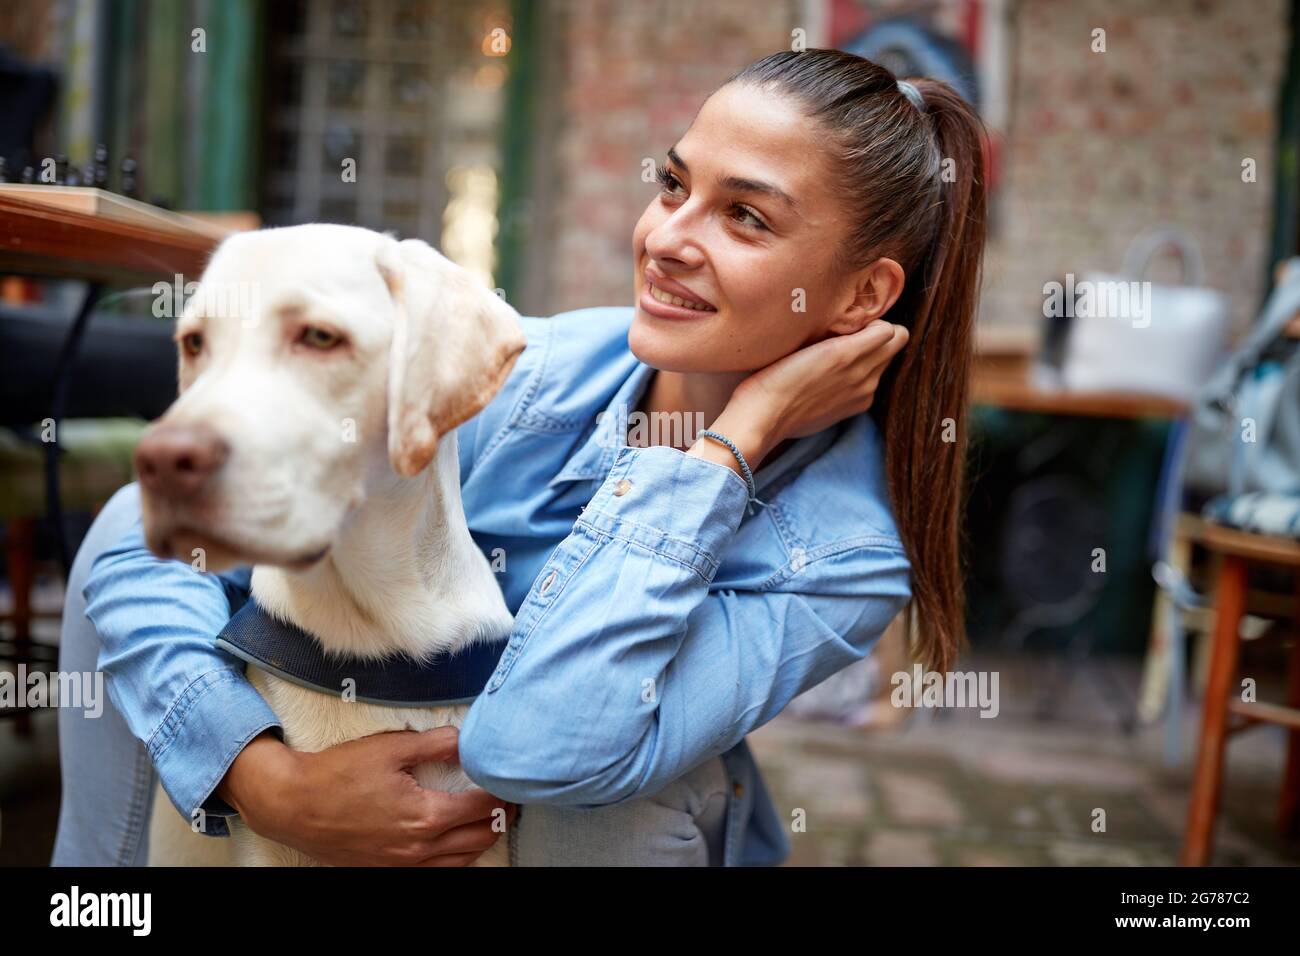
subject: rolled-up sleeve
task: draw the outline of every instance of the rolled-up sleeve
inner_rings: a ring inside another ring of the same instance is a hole
[[[93,563],[84,589],[86,612],[102,641],[97,667],[105,674],[108,694],[135,736],[144,743],[172,803],[188,821],[201,809],[205,816],[203,832],[219,837],[229,834],[224,817],[234,815],[233,808],[212,794],[235,758],[252,739],[265,730],[281,728],[275,714],[245,676],[242,662],[217,648],[213,641],[232,615],[232,602],[239,604],[247,595],[248,571],[219,575],[199,571],[184,563],[157,559],[146,547],[139,517],[119,543],[101,553]]]
[[[758,590],[712,589],[721,557],[735,538],[748,500],[746,483],[730,468],[663,446],[620,449],[608,476],[538,576],[523,604],[497,671],[468,714],[460,736],[460,762],[475,783],[514,802],[594,806],[650,795],[704,760],[733,748],[746,734],[778,714],[789,700],[865,654],[909,598],[909,566],[901,548],[862,546],[810,555],[810,561],[845,562],[834,574],[812,574],[806,567]]]

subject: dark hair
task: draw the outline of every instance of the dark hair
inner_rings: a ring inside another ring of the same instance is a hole
[[[985,229],[985,198],[982,123],[951,86],[928,78],[910,80],[924,101],[921,109],[903,92],[891,71],[863,58],[842,51],[814,49],[769,55],[730,78],[792,97],[822,128],[835,152],[836,180],[855,224],[840,254],[842,268],[861,268],[884,256],[896,260],[905,271],[905,288],[887,318],[909,329],[909,342],[882,378],[870,412],[884,434],[885,462],[892,507],[912,568],[912,599],[906,619],[918,641],[913,651],[928,667],[947,672],[966,643],[959,515],[964,501],[967,394]]]

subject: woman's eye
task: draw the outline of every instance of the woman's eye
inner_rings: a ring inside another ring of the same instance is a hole
[[[673,194],[684,187],[678,178],[662,164],[657,164],[656,169],[656,179],[660,186],[662,191],[666,193]]]
[[[185,354],[191,357],[197,356],[202,350],[204,342],[202,333],[196,332],[185,334],[181,339],[181,345]]]
[[[743,225],[756,227],[760,229],[767,229],[766,225],[752,210],[745,206],[738,205],[733,208],[734,218]]]
[[[298,342],[314,349],[325,350],[333,349],[342,342],[342,337],[334,332],[318,327],[305,327],[300,334]]]

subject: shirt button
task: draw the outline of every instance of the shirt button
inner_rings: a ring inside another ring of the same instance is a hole
[[[539,590],[539,595],[544,595],[551,587],[554,582],[557,575],[557,571],[553,569],[550,574],[543,582]]]
[[[619,481],[615,488],[613,494],[620,497],[627,494],[632,489],[632,482],[626,478]]]
[[[733,790],[736,797],[742,797],[744,792],[744,788],[743,784],[738,781],[734,783]]]

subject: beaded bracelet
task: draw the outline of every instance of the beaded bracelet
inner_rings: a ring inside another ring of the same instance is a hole
[[[706,436],[728,447],[736,458],[738,462],[748,489],[749,501],[749,510],[752,515],[754,504],[764,504],[757,499],[755,482],[750,468],[744,457],[734,442],[725,436],[715,431],[705,428],[696,434],[700,436]]]

